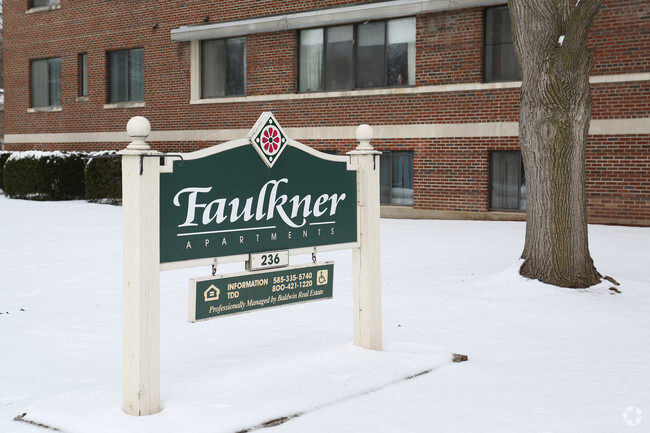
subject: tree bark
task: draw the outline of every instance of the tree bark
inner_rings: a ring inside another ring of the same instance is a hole
[[[519,132],[520,145],[526,174],[527,196],[527,215],[525,244],[522,256],[524,262],[520,270],[521,275],[557,286],[577,288],[590,286],[600,282],[600,276],[595,267],[588,248],[585,161],[585,152],[591,115],[591,101],[589,83],[589,72],[593,65],[593,56],[586,44],[587,34],[604,0],[581,0],[575,5],[576,0],[510,0],[509,4],[515,49],[522,74]]]

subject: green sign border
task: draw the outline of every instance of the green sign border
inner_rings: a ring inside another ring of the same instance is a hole
[[[319,262],[312,264],[291,266],[271,271],[257,271],[223,275],[216,277],[192,278],[189,282],[189,298],[188,319],[191,323],[263,309],[333,298],[334,262]]]

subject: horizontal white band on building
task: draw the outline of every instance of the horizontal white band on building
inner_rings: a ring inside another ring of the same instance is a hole
[[[501,137],[516,137],[518,133],[518,122],[486,122],[483,123],[433,124],[394,125],[383,125],[373,126],[375,139],[440,138]],[[31,143],[114,143],[121,142],[126,143],[131,140],[125,132],[70,133],[48,134],[13,134],[5,135],[5,144]],[[248,133],[249,129],[230,129],[226,130],[190,130],[152,131],[147,142],[218,142],[231,140],[243,137]],[[591,120],[589,135],[609,135],[650,134],[650,118],[640,118],[636,119],[601,119]],[[335,127],[290,127],[284,128],[288,136],[296,140],[339,140],[354,139],[356,126],[339,126]]]
[[[171,30],[171,39],[180,42],[195,40],[221,38],[251,34],[272,32],[348,23],[369,20],[389,18],[480,6],[503,4],[504,0],[393,0],[359,5],[338,7],[245,19],[207,24],[187,25]]]

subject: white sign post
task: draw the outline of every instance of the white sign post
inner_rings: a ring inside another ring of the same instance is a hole
[[[354,320],[354,344],[367,349],[382,350],[381,272],[380,241],[380,212],[379,165],[377,160],[381,152],[375,151],[369,142],[373,137],[373,129],[368,125],[360,125],[355,132],[360,143],[354,151],[348,153],[351,157],[353,162],[359,166],[357,180],[358,184],[359,246],[353,249],[353,273],[354,291],[353,298]]]
[[[127,414],[137,416],[154,414],[160,411],[160,276],[161,264],[160,237],[161,181],[160,152],[152,151],[145,141],[151,130],[149,122],[145,117],[136,116],[127,123],[127,133],[134,139],[120,154],[122,158],[123,226],[123,409]],[[349,152],[350,165],[357,167],[357,197],[358,239],[353,245],[354,317],[354,343],[361,347],[374,350],[382,350],[379,191],[379,154],[369,143],[373,135],[372,127],[362,124],[357,129],[356,135],[360,143],[356,150]],[[293,252],[305,254],[305,248],[297,248]],[[316,246],[307,248],[314,253],[320,249]],[[242,145],[241,140],[232,143]],[[307,148],[298,142],[296,146]],[[308,148],[308,153],[316,153]]]
[[[150,157],[160,153],[151,150],[145,141],[151,130],[149,122],[145,117],[131,118],[127,125],[127,132],[134,140],[121,152],[122,158],[123,224],[123,410],[128,414],[136,416],[153,414],[160,411],[160,298],[159,289],[160,271],[159,248],[159,157]]]

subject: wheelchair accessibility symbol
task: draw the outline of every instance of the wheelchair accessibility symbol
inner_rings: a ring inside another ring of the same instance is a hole
[[[316,277],[318,286],[322,285],[326,285],[328,282],[328,271],[329,270],[325,269],[323,270],[319,270]]]

